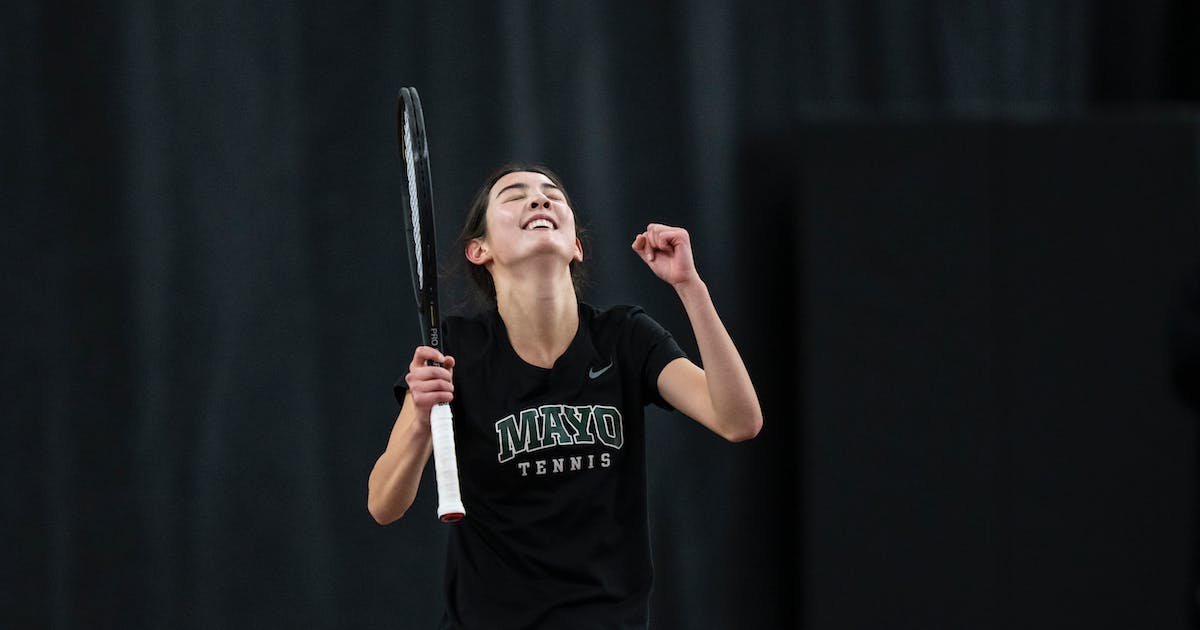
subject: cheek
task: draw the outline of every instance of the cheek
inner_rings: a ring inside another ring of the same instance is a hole
[[[576,224],[576,216],[572,208],[564,205],[564,213],[573,228]]]
[[[519,215],[522,210],[520,204],[509,203],[507,204],[496,204],[489,206],[485,219],[486,227],[490,231],[494,228],[502,227],[506,225],[510,225],[515,221],[519,219]]]
[[[484,217],[484,233],[485,237],[495,233],[503,220],[503,211],[499,208],[490,205]]]

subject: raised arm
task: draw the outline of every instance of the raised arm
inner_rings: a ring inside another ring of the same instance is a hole
[[[401,518],[413,502],[425,466],[432,453],[432,442],[430,424],[430,410],[437,402],[449,402],[453,399],[452,369],[454,365],[454,357],[445,357],[432,348],[423,346],[416,349],[406,380],[409,390],[393,428],[385,452],[379,457],[370,474],[368,482],[368,510],[379,524],[386,525]],[[444,367],[427,366],[426,360],[442,362]]]
[[[683,228],[652,224],[634,239],[632,247],[659,278],[669,283],[677,292],[688,316],[700,351],[703,369],[686,358],[675,359],[663,369],[658,379],[659,392],[667,402],[711,430],[733,443],[754,438],[761,429],[763,420],[760,406],[747,370],[733,342],[718,315],[706,285],[699,276],[694,265],[689,235]]]

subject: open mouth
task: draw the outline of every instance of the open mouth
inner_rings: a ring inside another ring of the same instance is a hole
[[[543,215],[539,215],[531,218],[523,227],[524,230],[553,229],[557,227],[551,219]]]

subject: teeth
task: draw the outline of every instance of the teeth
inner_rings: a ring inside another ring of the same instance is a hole
[[[541,227],[549,228],[553,229],[553,224],[549,220],[540,218],[532,221],[526,226],[525,230],[530,230]]]

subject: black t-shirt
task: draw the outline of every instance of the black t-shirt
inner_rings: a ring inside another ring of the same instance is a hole
[[[444,628],[504,630],[535,628],[605,629],[646,628],[652,576],[647,518],[644,428],[644,407],[651,402],[669,408],[657,390],[657,377],[668,363],[685,355],[670,335],[640,308],[625,306],[602,310],[580,303],[579,328],[571,344],[550,370],[533,366],[519,358],[510,344],[504,323],[495,310],[472,318],[451,317],[444,323],[446,353],[455,357],[454,427],[463,501],[469,515],[450,527],[446,572]],[[405,393],[403,378],[394,391],[401,403]]]

